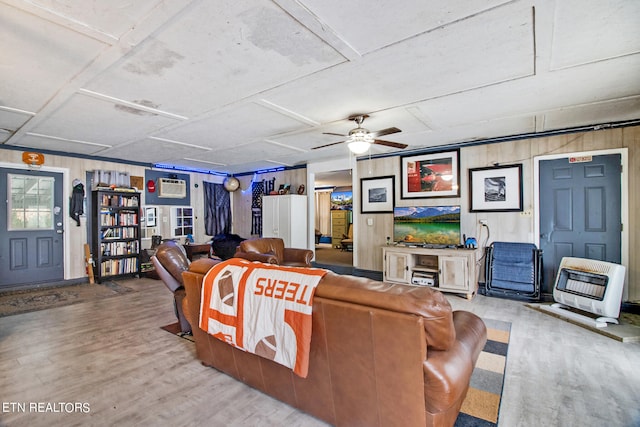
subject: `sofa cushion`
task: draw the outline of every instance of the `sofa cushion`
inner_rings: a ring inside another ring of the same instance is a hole
[[[316,289],[315,296],[347,302],[404,313],[414,314],[423,318],[428,349],[446,350],[450,348],[456,338],[452,314],[452,309],[449,303],[442,293],[429,287],[418,287],[380,282],[360,277],[340,275],[329,271],[322,280]]]

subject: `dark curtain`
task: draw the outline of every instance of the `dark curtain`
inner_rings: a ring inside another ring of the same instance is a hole
[[[207,235],[214,236],[223,233],[230,233],[232,220],[231,216],[230,199],[230,193],[224,187],[224,185],[207,182],[203,182],[204,193],[205,223],[205,231]]]

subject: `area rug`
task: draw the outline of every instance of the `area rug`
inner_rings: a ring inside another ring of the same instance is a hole
[[[194,342],[194,339],[191,333],[182,333],[179,322],[176,322],[162,327],[160,328],[168,332],[181,338],[183,338],[189,341]]]
[[[135,291],[134,290],[111,281],[107,281],[100,284],[90,284],[86,283],[82,284],[25,290],[5,291],[0,293],[0,317],[2,317],[63,306],[84,302],[100,298],[105,298]]]
[[[498,417],[503,387],[507,353],[510,336],[511,323],[490,319],[483,319],[487,327],[488,340],[480,354],[470,381],[470,386],[454,427],[494,427],[498,425]],[[182,334],[180,330],[180,326],[178,321],[160,328],[174,335],[193,342],[193,336]]]
[[[510,336],[511,323],[490,319],[483,319],[486,326],[488,338],[484,348],[480,354],[470,381],[470,386],[454,427],[484,427],[497,426],[499,411],[503,388],[507,353]]]

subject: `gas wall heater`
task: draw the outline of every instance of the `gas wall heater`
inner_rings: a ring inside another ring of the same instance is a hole
[[[625,273],[625,267],[621,265],[603,261],[570,257],[564,257],[561,261],[553,292],[553,296],[556,303],[552,307],[556,310],[562,310],[563,314],[567,315],[566,307],[571,307],[601,316],[593,320],[596,327],[602,327],[609,323],[618,323],[619,314],[624,287]]]

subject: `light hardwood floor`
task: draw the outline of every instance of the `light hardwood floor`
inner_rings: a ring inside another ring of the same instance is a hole
[[[194,344],[163,331],[159,327],[174,322],[171,293],[157,280],[135,279],[120,283],[140,291],[97,301],[0,318],[0,426],[115,425],[184,426],[188,425],[235,426],[322,426],[326,424],[248,387],[213,369],[204,367],[195,359]],[[453,295],[447,295],[454,308],[472,311],[483,317],[512,322],[512,328],[499,426],[635,426],[640,424],[640,343],[621,343],[528,308],[520,302],[477,296],[472,302]],[[61,410],[60,402],[88,404],[88,413],[30,412],[30,404],[58,404],[50,410]],[[17,404],[26,404],[24,413]]]

